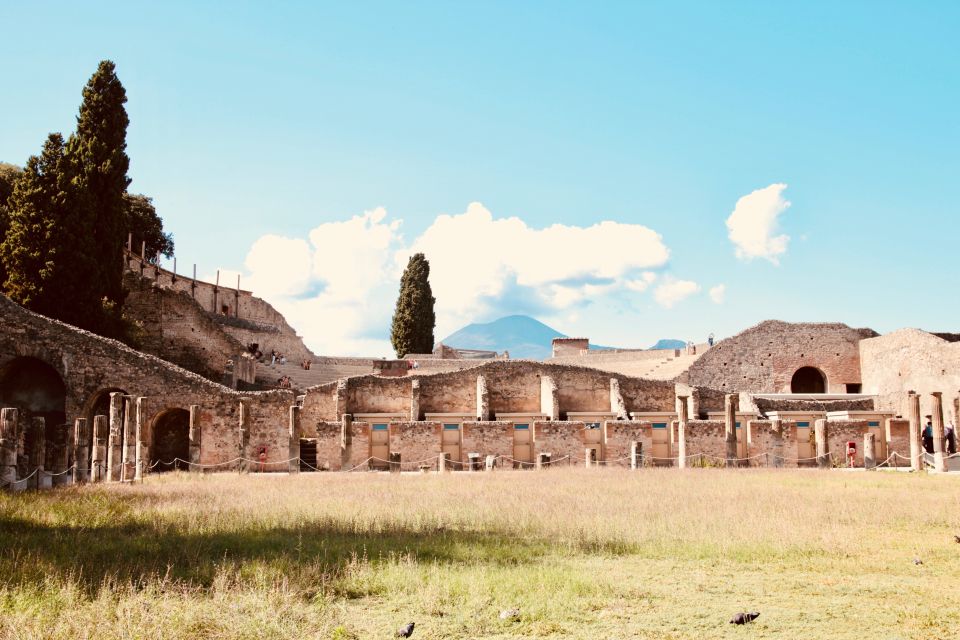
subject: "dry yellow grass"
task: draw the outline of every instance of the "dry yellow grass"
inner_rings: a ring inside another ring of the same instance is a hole
[[[88,486],[43,493],[0,497],[0,636],[16,638],[386,638],[404,622],[417,621],[416,638],[960,638],[960,543],[960,479],[911,474],[781,471],[556,469],[551,471],[437,475],[327,474],[264,477],[231,475],[154,477],[137,486]],[[760,620],[744,628],[726,624],[732,613],[748,608],[761,610]],[[519,607],[519,620],[500,621],[500,609]]]

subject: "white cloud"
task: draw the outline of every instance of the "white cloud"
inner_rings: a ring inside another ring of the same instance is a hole
[[[712,301],[717,304],[721,304],[725,301],[726,285],[724,284],[720,284],[713,287],[709,290],[709,296]]]
[[[699,292],[702,288],[696,282],[687,280],[680,280],[668,278],[654,290],[654,299],[662,306],[666,308],[671,308],[676,304],[688,297]]]
[[[779,216],[792,204],[783,197],[783,192],[788,186],[783,183],[776,183],[742,197],[738,200],[734,210],[726,221],[730,240],[735,244],[737,257],[743,259],[764,258],[775,264],[779,264],[779,256],[785,253],[790,237],[784,234],[776,235]]]
[[[407,243],[400,232],[401,220],[390,220],[383,207],[346,220],[321,224],[309,232],[309,240],[267,235],[255,242],[247,257],[244,285],[279,309],[315,352],[326,354],[389,355],[389,325],[402,271],[412,253],[424,252],[431,264],[430,282],[436,302],[438,341],[467,323],[508,313],[527,313],[554,316],[605,300],[637,297],[658,278],[652,270],[666,264],[670,254],[660,235],[646,226],[605,221],[588,227],[554,225],[541,230],[530,227],[518,217],[495,218],[482,204],[472,203],[462,215],[439,215],[423,233]]]

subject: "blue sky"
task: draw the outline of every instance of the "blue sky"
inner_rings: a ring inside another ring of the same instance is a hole
[[[268,7],[239,3],[37,3],[0,4],[0,51],[6,59],[0,160],[22,164],[50,132],[72,130],[83,85],[101,58],[113,59],[128,93],[131,190],[153,196],[168,229],[174,232],[180,267],[196,262],[201,275],[233,270],[280,308],[317,351],[383,355],[399,270],[410,251],[423,248],[434,263],[441,337],[469,321],[528,311],[568,334],[587,335],[599,344],[646,346],[662,336],[700,340],[709,332],[726,336],[767,318],[840,321],[887,331],[906,326],[955,331],[960,327],[960,303],[956,294],[958,213],[954,191],[960,174],[960,3],[667,3],[275,3]],[[767,239],[788,235],[784,252],[741,258],[725,224],[742,197],[773,187],[782,206],[745,208],[744,226],[768,216]],[[719,304],[708,293],[721,284],[725,291]],[[603,220],[620,225],[588,231]]]

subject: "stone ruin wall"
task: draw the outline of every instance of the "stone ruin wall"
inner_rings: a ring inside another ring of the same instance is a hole
[[[143,397],[144,414],[141,437],[145,445],[145,455],[149,457],[153,426],[160,417],[174,409],[189,411],[191,404],[199,407],[198,421],[201,440],[201,461],[205,464],[215,464],[236,458],[241,452],[239,436],[239,408],[241,399],[249,398],[249,434],[247,452],[255,445],[267,446],[269,461],[286,460],[288,447],[287,432],[289,408],[296,400],[290,390],[243,394],[235,391],[153,356],[136,351],[114,340],[107,339],[27,311],[4,296],[0,296],[0,314],[5,319],[0,325],[0,373],[8,365],[22,358],[34,358],[52,367],[63,381],[65,388],[64,406],[69,434],[75,418],[84,418],[92,425],[94,408],[110,392],[120,391],[135,397]],[[14,407],[20,410],[21,426],[30,418],[28,407]],[[0,403],[9,406],[0,396]]]
[[[957,424],[954,401],[960,394],[960,342],[950,342],[928,333],[914,329],[903,329],[892,333],[862,341],[860,345],[860,355],[863,377],[863,392],[876,394],[878,408],[895,412],[898,416],[909,417],[906,393],[910,390],[916,391],[921,397],[921,417],[933,412],[932,392],[941,392],[943,396],[943,407],[945,424],[952,420]]]
[[[226,360],[245,350],[248,344],[257,343],[261,351],[269,356],[272,350],[285,354],[290,361],[297,362],[315,357],[279,311],[263,300],[246,291],[192,279],[152,265],[142,263],[138,257],[128,253],[125,280],[133,298],[134,317],[144,319],[149,328],[160,322],[165,330],[170,326],[174,332],[150,337],[153,342],[160,340],[168,353],[211,351],[206,360]],[[164,303],[159,309],[150,306],[152,299]],[[229,308],[229,314],[224,315],[221,308],[225,303]],[[183,328],[178,330],[173,325],[184,324]],[[148,334],[157,334],[155,330],[148,330]],[[234,351],[239,343],[241,351]],[[183,345],[176,344],[182,339]]]
[[[827,393],[846,393],[846,384],[861,384],[859,344],[861,340],[875,336],[876,332],[866,329],[854,329],[840,323],[789,323],[771,320],[763,322],[752,328],[717,343],[697,360],[679,380],[694,386],[711,388],[724,392],[748,390],[757,393],[790,393],[792,375],[803,366],[816,367],[827,376]]]

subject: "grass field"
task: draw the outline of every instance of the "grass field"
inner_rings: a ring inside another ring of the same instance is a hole
[[[416,621],[415,638],[960,638],[960,543],[960,479],[913,474],[782,471],[556,469],[548,471],[434,475],[306,474],[298,476],[158,475],[137,486],[98,485],[19,495],[0,494],[0,636],[7,638],[389,638],[402,623]],[[759,609],[761,618],[744,628],[726,623],[743,609]],[[499,620],[500,610],[518,607],[517,620]]]

